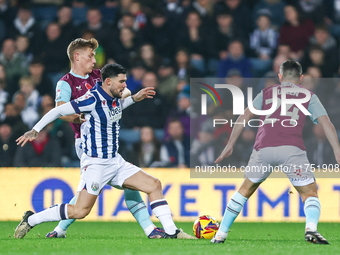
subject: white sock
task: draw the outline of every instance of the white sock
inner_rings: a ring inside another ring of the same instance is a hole
[[[154,230],[156,226],[153,224],[151,225],[150,225],[144,229],[143,229],[147,237],[148,236],[149,236],[153,230]]]
[[[28,218],[28,224],[32,227],[39,224],[44,222],[57,221],[68,219],[67,204],[57,204],[43,211],[34,214]]]
[[[216,238],[220,237],[223,241],[224,240],[227,238],[228,232],[226,233],[220,230],[218,230],[215,236]]]
[[[316,231],[317,229],[317,225],[313,222],[309,222],[307,223],[306,224],[306,230],[309,229],[311,231]]]
[[[54,230],[55,231],[59,234],[57,235],[64,234],[66,233],[66,230],[63,230],[63,229],[58,226],[60,225],[57,225]]]
[[[167,234],[172,235],[176,233],[177,228],[172,218],[170,209],[166,200],[164,199],[161,199],[150,202],[150,204],[151,208],[156,217],[159,219],[164,229]]]

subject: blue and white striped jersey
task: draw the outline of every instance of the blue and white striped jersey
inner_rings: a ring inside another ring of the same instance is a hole
[[[116,157],[119,146],[119,131],[120,127],[119,122],[122,116],[122,110],[132,104],[132,99],[128,98],[124,100],[110,97],[101,87],[101,82],[98,82],[92,89],[82,96],[70,102],[73,108],[76,113],[85,113],[85,117],[86,121],[81,125],[81,130],[82,148],[85,154],[91,157],[102,158],[106,159]]]

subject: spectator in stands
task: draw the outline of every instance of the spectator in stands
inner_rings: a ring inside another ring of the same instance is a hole
[[[238,40],[234,40],[236,41],[231,42],[228,48],[228,51],[227,58],[220,61],[218,65],[218,77],[221,78],[225,78],[230,70],[235,69],[239,71],[244,78],[248,78],[252,77],[251,68],[252,70],[252,65],[250,61],[244,54],[244,47],[240,41]]]
[[[24,66],[28,66],[31,61],[32,61],[33,57],[33,53],[29,51],[29,38],[26,36],[20,35],[16,38],[15,42],[16,48],[17,53],[22,57],[24,61],[23,64]]]
[[[254,77],[261,77],[269,70],[272,63],[272,58],[276,49],[277,45],[277,41],[278,35],[276,31],[271,27],[271,18],[270,13],[263,10],[262,12],[258,11],[259,15],[256,21],[257,27],[254,31],[250,36],[250,47],[252,51],[254,57],[250,59],[253,67]]]
[[[164,139],[166,139],[169,137],[168,128],[170,122],[174,119],[178,120],[181,122],[184,132],[185,135],[190,136],[190,87],[189,85],[185,85],[182,91],[178,94],[177,98],[177,102],[175,108],[171,110],[169,114],[166,119],[166,121],[164,127]]]
[[[178,27],[183,21],[185,18],[188,7],[182,5],[185,4],[185,1],[171,0],[166,0],[164,1],[157,1],[157,8],[163,10],[164,10],[165,14],[168,18],[170,23],[171,23],[175,26],[173,27]]]
[[[303,87],[315,93],[316,88],[318,84],[317,81],[317,79],[314,79],[310,74],[306,73],[305,73],[301,84]],[[329,112],[328,113],[329,115]]]
[[[291,49],[289,45],[281,44],[282,45],[278,45],[277,50],[277,54],[275,55],[279,56],[277,55],[282,55],[286,57],[288,59],[293,58],[294,52],[292,56],[292,52]]]
[[[64,41],[69,41],[73,40],[76,36],[76,30],[72,20],[72,8],[69,6],[68,6],[65,5],[60,7],[57,13],[57,19],[54,21],[58,23],[61,29],[61,36],[66,40]]]
[[[7,103],[5,106],[4,112],[2,113],[0,117],[0,121],[8,123],[12,128],[13,137],[18,137],[28,130],[28,126],[23,122],[19,111],[14,103]]]
[[[144,76],[142,82],[142,88],[148,87],[152,87],[156,90],[156,95],[152,99],[148,100],[144,100],[138,104],[132,105],[124,110],[124,114],[130,117],[122,119],[122,126],[125,128],[132,128],[136,129],[140,128],[144,126],[149,126],[155,129],[160,129],[164,127],[165,119],[169,111],[166,99],[161,96],[158,92],[158,82],[156,74],[153,72],[147,72]]]
[[[30,107],[26,107],[26,96],[24,92],[19,91],[15,93],[13,97],[13,102],[16,109],[18,113],[21,117],[23,122],[30,128],[32,128],[39,118],[39,116],[37,112],[34,108]]]
[[[336,66],[329,65],[325,58],[325,54],[321,46],[317,45],[312,45],[306,53],[306,54],[301,61],[301,65],[303,66],[303,71],[305,72],[308,68],[309,66],[313,66],[318,67],[321,71],[323,79],[324,78],[329,78],[334,76],[332,75],[336,72],[337,68]]]
[[[141,61],[136,61],[138,62],[133,62],[132,65],[129,75],[129,76],[126,82],[128,87],[132,94],[133,94],[139,91],[142,87],[142,80],[146,72],[146,68],[145,67]]]
[[[319,25],[323,23],[324,22],[325,8],[325,2],[324,4],[322,0],[313,0],[315,1],[307,0],[298,0],[297,7],[302,16],[311,20],[315,25]]]
[[[308,159],[311,164],[319,165],[322,166],[322,164],[328,164],[326,165],[332,164],[336,164],[335,158],[333,157],[332,148],[327,140],[326,136],[322,127],[320,124],[318,124],[313,126],[313,136],[309,139],[305,141],[306,150]]]
[[[178,47],[183,47],[190,50],[190,64],[202,73],[205,73],[205,60],[208,56],[208,49],[210,46],[208,42],[208,31],[206,27],[202,26],[202,22],[198,13],[194,11],[190,11],[187,16],[185,25],[178,33]]]
[[[326,60],[328,66],[332,71],[334,74],[337,70],[338,60],[338,48],[337,43],[334,37],[329,33],[328,28],[326,25],[317,25],[313,35],[310,39],[310,45],[317,45],[321,46],[324,52],[325,56],[325,62]]]
[[[168,128],[169,137],[162,145],[160,151],[160,160],[158,163],[157,161],[152,164],[151,167],[172,167],[185,168],[190,166],[190,138],[184,134],[182,123],[178,120],[174,119],[175,120],[170,121]]]
[[[138,31],[140,29],[143,29],[145,26],[147,21],[146,16],[143,11],[141,3],[138,1],[134,1],[130,4],[129,8],[129,12],[135,17],[135,26],[138,27]]]
[[[76,26],[82,23],[86,22],[86,17],[88,9],[88,7],[86,4],[86,0],[69,0],[71,1],[72,9],[72,19],[75,26],[76,24]]]
[[[337,0],[326,0],[325,3],[326,3],[325,8],[325,15],[324,20],[328,27],[331,34],[339,39],[340,37],[340,5],[337,4]]]
[[[282,26],[280,30],[279,37],[279,44],[284,44],[289,45],[291,49],[295,54],[294,59],[298,60],[302,57],[304,48],[308,45],[309,38],[313,35],[315,27],[312,21],[308,19],[302,19],[299,14],[295,7],[291,5],[287,5],[284,9],[285,17],[286,22]]]
[[[26,104],[25,108],[31,108],[36,111],[38,111],[39,101],[40,97],[39,93],[35,88],[34,84],[31,78],[26,76],[24,77],[22,77],[19,81],[20,91],[25,94]]]
[[[166,98],[169,104],[174,105],[175,105],[176,97],[178,93],[177,87],[179,82],[179,78],[174,74],[174,69],[171,63],[170,59],[164,58],[158,72],[159,81],[158,88],[159,93],[165,98]]]
[[[320,68],[315,66],[311,66],[307,68],[306,73],[307,74],[311,75],[314,79],[317,79],[322,78],[322,74]]]
[[[12,25],[16,15],[16,9],[9,4],[9,1],[5,0],[0,0],[0,20],[2,23],[1,27],[3,28],[2,32],[4,33],[2,39],[0,37],[0,42],[1,44],[3,37],[10,31],[7,31]]]
[[[108,24],[112,25],[116,19],[117,14],[119,7],[119,1],[117,0],[104,0],[104,3],[99,7],[103,17],[103,21],[108,23]]]
[[[13,137],[13,135],[12,128],[10,124],[6,122],[0,122],[0,167],[12,167],[15,153],[17,146],[15,141],[16,137]]]
[[[214,22],[213,24],[214,19],[213,16],[214,10],[213,6],[214,2],[209,0],[194,0],[192,4],[192,9],[199,13],[201,19],[203,24],[210,27],[213,26]]]
[[[118,22],[117,25],[117,29],[119,30],[124,27],[127,27],[133,29],[136,33],[138,30],[138,28],[134,26],[136,25],[134,16],[129,13],[125,13]]]
[[[12,26],[8,32],[9,37],[14,38],[15,38],[19,35],[28,36],[30,43],[29,51],[36,55],[40,53],[40,51],[42,43],[42,34],[40,29],[40,25],[38,24],[33,16],[29,5],[21,5],[18,10],[17,15],[14,21]]]
[[[161,144],[155,136],[154,134],[154,130],[150,127],[142,127],[140,131],[140,141],[134,144],[133,145],[133,149],[131,154],[130,155],[130,162],[141,167],[150,167],[151,163],[155,161],[159,161],[160,159],[160,150]]]
[[[94,37],[98,40],[99,44],[103,46],[105,50],[108,49],[111,38],[112,39],[110,31],[111,31],[111,26],[108,24],[102,21],[102,16],[100,10],[97,8],[89,8],[87,12],[87,21],[77,27],[79,37],[85,32],[83,31],[89,30],[93,32],[94,33]]]
[[[47,75],[51,80],[53,84],[56,84],[59,79],[69,70],[69,61],[67,56],[65,53],[68,43],[61,35],[61,31],[60,27],[58,23],[52,22],[47,26],[46,31],[46,35],[47,39],[43,46],[41,50],[41,57],[44,64]]]
[[[131,63],[130,59],[136,58],[137,54],[137,50],[138,48],[137,43],[135,39],[135,33],[132,29],[127,27],[123,27],[120,31],[119,38],[120,39],[115,42],[111,43],[113,44],[110,50],[109,51],[110,53],[109,58],[110,58],[116,62],[121,64],[125,68],[129,70],[131,68],[130,63]]]
[[[147,67],[149,71],[157,72],[158,69],[161,63],[161,59],[156,53],[155,55],[154,47],[150,44],[146,43],[141,46],[139,50],[139,53],[135,60],[132,61],[140,61],[144,64],[143,65]]]
[[[228,12],[222,12],[217,14],[216,18],[217,26],[212,32],[212,42],[213,46],[208,48],[211,51],[210,56],[211,57],[219,60],[227,58],[227,48],[230,43],[231,42],[237,39],[242,40],[240,41],[245,42],[245,36],[242,30],[235,23],[232,15]]]
[[[22,76],[27,74],[28,73],[27,66],[25,66],[25,62],[23,58],[16,50],[15,45],[15,41],[12,39],[6,39],[3,43],[2,47],[2,51],[0,54],[0,64],[1,64],[5,67],[6,75],[7,79],[13,84]],[[8,88],[10,93],[12,92],[12,88]],[[17,88],[13,88],[14,89],[18,88],[16,87]]]
[[[156,53],[162,57],[171,58],[173,57],[175,49],[174,39],[173,36],[175,32],[173,28],[173,25],[169,23],[165,14],[161,11],[156,11],[152,13],[150,22],[146,24],[146,26],[141,32],[141,40],[144,42],[149,43],[153,45]]]
[[[253,15],[253,19],[254,25],[260,12],[266,11],[270,13],[273,27],[277,32],[281,26],[285,22],[284,11],[285,2],[281,0],[261,0],[254,6]]]
[[[27,143],[25,147],[17,147],[14,159],[14,166],[17,167],[61,167],[61,148],[58,139],[51,137],[48,133],[46,129],[42,129],[39,133],[36,139],[32,142]]]
[[[244,32],[247,36],[252,30],[253,26],[252,27],[252,22],[251,20],[252,14],[249,8],[246,3],[248,1],[236,0],[224,0],[216,4],[215,9],[217,9],[217,11],[225,10],[229,11],[232,15],[234,19],[234,21]]]
[[[183,48],[180,48],[177,52],[175,56],[176,63],[175,66],[175,72],[180,80],[184,80],[188,83],[190,82],[190,78],[194,78],[203,77],[203,73],[190,64],[189,59],[189,54],[187,50]]]
[[[45,67],[42,62],[42,60],[38,58],[34,58],[31,62],[29,66],[30,79],[31,79],[33,83],[35,88],[39,93],[40,95],[44,95],[47,94],[54,97],[55,93],[54,85],[51,81],[47,76],[45,72]]]

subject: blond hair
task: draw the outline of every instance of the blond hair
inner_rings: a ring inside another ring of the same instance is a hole
[[[31,77],[27,76],[22,76],[24,77],[21,77],[18,83],[19,83],[19,87],[21,88],[24,84],[26,82],[27,82],[34,88],[35,86],[33,80],[32,81]]]
[[[67,49],[67,55],[71,62],[73,62],[74,59],[73,59],[75,51],[81,49],[92,48],[90,49],[96,50],[98,47],[98,41],[94,38],[92,38],[88,40],[81,38],[77,38],[70,43]]]

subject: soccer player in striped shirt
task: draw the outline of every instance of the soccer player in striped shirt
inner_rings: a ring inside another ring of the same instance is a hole
[[[173,221],[170,209],[163,195],[160,181],[149,175],[140,168],[125,161],[118,152],[119,142],[119,121],[122,116],[122,110],[134,103],[155,96],[155,90],[151,87],[142,89],[137,93],[124,99],[120,99],[126,86],[126,70],[117,64],[109,64],[104,66],[101,73],[102,81],[81,97],[53,109],[49,112],[29,131],[17,139],[17,144],[23,146],[29,141],[33,141],[37,136],[38,132],[45,126],[59,117],[67,115],[85,113],[85,121],[81,127],[81,135],[83,152],[81,160],[81,179],[77,189],[79,195],[75,204],[58,204],[38,213],[27,211],[15,231],[15,238],[22,238],[35,226],[43,222],[71,219],[80,219],[86,217],[90,212],[101,190],[106,184],[120,188],[128,188],[145,192],[148,196],[153,213],[160,220],[165,232],[164,238],[196,239],[177,228]]]
[[[58,81],[56,89],[56,106],[59,106],[84,95],[88,90],[95,86],[97,81],[101,81],[100,70],[98,69],[93,69],[96,62],[95,57],[95,51],[98,47],[98,43],[96,39],[92,38],[88,40],[79,38],[72,41],[67,48],[67,54],[71,63],[71,71],[64,76]],[[124,196],[126,204],[132,214],[143,229],[145,234],[150,238],[160,238],[164,235],[164,231],[156,227],[152,222],[145,204],[139,192],[134,190],[124,189]],[[80,114],[72,114],[74,115],[62,116],[61,119],[69,122],[75,134],[75,147],[76,153],[79,159],[81,158],[83,151],[80,147],[81,142],[80,135],[80,127],[82,122],[84,121]],[[66,237],[66,232],[69,227],[76,219],[61,220],[53,231],[49,232],[45,237],[52,238],[62,238]],[[132,94],[126,87],[123,92],[122,98]],[[71,199],[70,204],[74,204],[76,200],[76,196]]]

